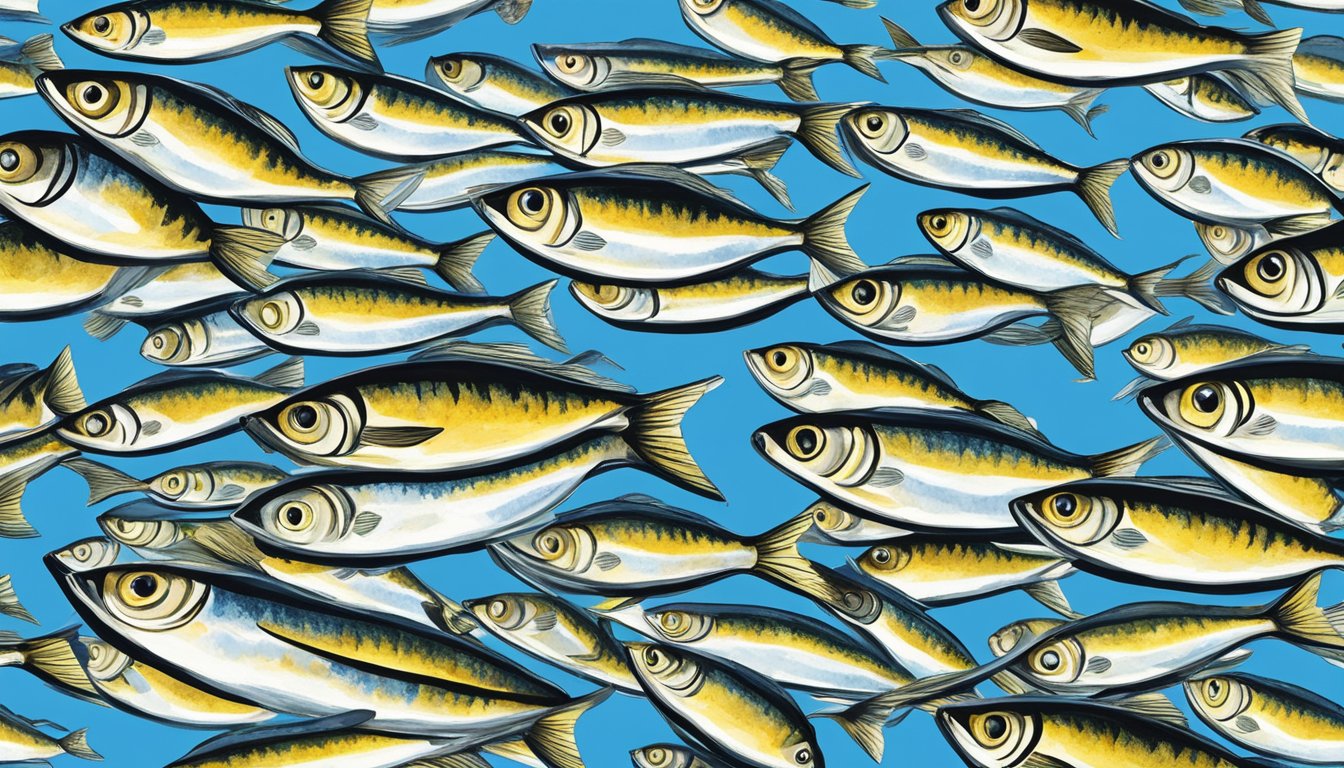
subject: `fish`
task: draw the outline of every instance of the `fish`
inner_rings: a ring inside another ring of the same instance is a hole
[[[691,748],[680,745],[661,743],[635,749],[630,752],[632,763],[638,768],[727,768],[728,764]]]
[[[1097,219],[1111,234],[1119,236],[1110,194],[1112,185],[1130,166],[1122,158],[1086,168],[1058,160],[1012,126],[971,109],[935,110],[887,107],[863,107],[850,112],[840,123],[847,143],[866,162],[885,173],[913,183],[989,198],[1018,198],[1068,190],[1079,196]]]
[[[359,151],[404,162],[517,143],[528,143],[516,124],[506,116],[477,109],[444,92],[409,78],[389,75],[378,75],[326,66],[298,67],[286,67],[286,76],[296,103],[316,128],[333,139]]]
[[[784,276],[767,273],[748,267],[709,281],[673,286],[641,286],[571,280],[569,291],[582,306],[615,327],[636,331],[666,333],[693,333],[721,331],[746,326],[771,316],[809,296],[809,275]]]
[[[1293,68],[1295,76],[1295,86],[1299,93],[1335,102],[1344,102],[1344,38],[1330,35],[1319,35],[1302,40],[1293,56]]]
[[[437,289],[424,284],[422,271],[410,268],[408,275],[386,271],[343,271],[296,276],[282,280],[261,293],[237,301],[228,308],[228,315],[239,327],[272,348],[292,354],[350,356],[388,353],[423,346],[445,338],[468,335],[498,325],[514,326],[545,345],[563,352],[568,351],[551,314],[550,294],[558,280],[550,280],[502,297],[466,295]]]
[[[826,496],[899,526],[909,525],[927,529],[958,529],[987,532],[1018,530],[1008,504],[1019,496],[1076,479],[1130,475],[1166,447],[1163,438],[1154,438],[1111,451],[1089,456],[1065,451],[1022,431],[969,414],[908,409],[893,409],[869,413],[806,414],[775,422],[757,430],[751,438],[758,453],[788,476]]]
[[[91,139],[47,131],[16,131],[0,136],[0,205],[13,215],[49,235],[102,260],[114,260],[139,266],[210,260],[242,288],[262,287],[276,278],[265,271],[271,252],[282,243],[276,235],[250,228],[217,224],[207,217],[196,202],[108,157]]]
[[[245,294],[234,281],[211,262],[189,262],[162,268],[154,268],[140,284],[133,286],[119,296],[101,305],[88,316],[83,328],[94,338],[105,341],[118,333],[130,320],[188,311],[207,306],[225,297],[236,297]]]
[[[1205,369],[1263,355],[1302,355],[1310,352],[1310,346],[1280,344],[1243,330],[1232,327],[1191,323],[1193,318],[1187,317],[1159,332],[1138,337],[1121,355],[1141,375],[1115,398],[1127,397],[1152,380],[1166,381],[1191,375]]]
[[[1225,28],[1201,25],[1184,16],[1145,2],[1130,0],[1107,2],[1072,0],[948,0],[937,7],[940,17],[955,34],[1007,65],[1063,82],[1089,86],[1142,84],[1186,74],[1220,72],[1259,89],[1305,123],[1306,116],[1294,92],[1292,57],[1303,30],[1296,28],[1249,35]]]
[[[345,768],[379,768],[404,765],[431,768],[486,768],[489,764],[472,748],[455,739],[374,733],[359,728],[375,714],[370,710],[356,710],[346,713],[280,725],[257,726],[219,735],[206,740],[186,754],[169,764],[167,768],[219,768],[266,765],[272,768],[298,768],[302,766],[339,765]]]
[[[146,266],[124,266],[88,262],[85,255],[61,244],[21,220],[0,221],[0,321],[40,320],[64,315],[105,304],[153,279],[157,270]]]
[[[304,11],[255,0],[206,0],[197,3],[186,0],[132,0],[94,10],[61,26],[62,31],[75,42],[96,53],[120,59],[177,64],[212,61],[251,51],[273,42],[281,42],[302,51],[319,56],[339,55],[376,70],[382,67],[367,34],[367,20],[374,0],[325,0]]]
[[[1218,483],[1201,478],[1173,477],[1148,477],[1129,479],[1096,479],[1068,483],[1021,497],[1012,503],[1012,514],[1032,536],[1074,561],[1077,568],[1115,580],[1190,591],[1234,593],[1286,587],[1321,569],[1344,567],[1344,545],[1229,496]]]
[[[820,102],[812,79],[813,73],[824,63],[810,58],[788,59],[778,62],[762,62],[730,56],[712,50],[652,39],[636,38],[618,42],[559,44],[533,44],[532,49],[535,57],[550,77],[574,89],[586,92],[655,85],[721,88],[775,83],[793,102]]]
[[[897,539],[915,534],[909,530],[869,517],[870,513],[862,513],[825,499],[819,499],[804,510],[799,516],[812,519],[813,526],[800,540],[809,542],[845,546],[854,546]]]
[[[1275,239],[1263,225],[1232,226],[1225,224],[1211,224],[1199,221],[1193,221],[1194,227],[1210,255],[1221,264],[1228,265],[1234,264],[1247,254]]]
[[[309,205],[279,208],[244,209],[242,219],[246,226],[269,231],[285,239],[274,255],[276,263],[308,270],[327,271],[366,269],[374,270],[416,268],[432,271],[456,290],[465,293],[482,293],[485,289],[472,272],[477,259],[495,236],[489,230],[459,240],[441,243],[423,239],[344,207],[328,205]]]
[[[319,167],[301,153],[296,136],[273,115],[210,86],[152,74],[68,69],[39,76],[36,88],[62,119],[143,172],[194,198],[227,204],[247,203],[336,201],[356,204],[376,218],[389,222],[388,214],[419,182],[414,168],[350,178]]]
[[[300,594],[264,579],[220,570],[163,563],[124,564],[78,572],[50,555],[45,561],[68,598],[96,633],[193,681],[207,681],[221,692],[264,707],[312,718],[343,713],[362,705],[378,707],[367,727],[380,732],[418,736],[465,736],[509,732],[523,734],[528,746],[554,766],[578,768],[572,730],[578,716],[608,696],[609,689],[576,699],[505,658],[450,635],[423,630],[408,623],[379,621]]]
[[[688,735],[725,760],[756,768],[824,768],[824,761],[811,722],[782,688],[753,670],[662,645],[634,642],[625,644],[632,669],[656,709],[678,731]]]
[[[480,191],[496,187],[517,184],[568,171],[553,155],[528,152],[488,149],[442,157],[416,166],[424,173],[421,184],[398,207],[399,211],[424,213],[450,210],[470,205]]]
[[[1243,673],[1227,673],[1191,679],[1182,684],[1192,710],[1212,730],[1238,746],[1269,757],[1316,764],[1336,763],[1344,759],[1344,710],[1336,703],[1297,685]]]
[[[646,458],[674,471],[685,483],[716,499],[718,491],[696,466],[685,445],[680,424],[688,408],[722,381],[718,376],[660,392],[640,395],[572,361],[558,364],[538,358],[521,345],[477,345],[450,342],[423,352],[407,363],[381,366],[345,375],[307,389],[247,419],[245,429],[262,444],[307,464],[424,470],[474,468],[526,456],[589,432],[624,433],[628,442],[638,444]]]
[[[147,378],[64,418],[54,429],[60,439],[85,450],[127,456],[152,454],[196,444],[239,429],[241,419],[270,406],[302,386],[304,365],[302,358],[291,358],[252,378],[213,370],[190,370],[170,371]]]
[[[570,96],[575,92],[507,58],[486,53],[462,52],[445,54],[431,57],[426,66],[425,78],[427,82],[435,82],[461,100],[480,109],[505,115],[518,116]]]
[[[931,244],[953,261],[966,268],[1008,285],[1040,292],[1049,292],[1082,285],[1100,285],[1108,295],[1168,314],[1159,297],[1172,289],[1211,310],[1225,315],[1234,312],[1225,298],[1208,283],[1191,285],[1166,278],[1182,261],[1133,275],[1117,268],[1096,251],[1071,234],[1015,209],[997,208],[987,210],[936,208],[918,214],[916,218],[922,232]]]
[[[1246,97],[1233,85],[1218,75],[1193,74],[1142,86],[1145,90],[1174,111],[1201,121],[1213,123],[1234,122],[1250,119],[1259,114],[1260,109],[1254,102]]]
[[[626,693],[642,695],[643,691],[630,668],[624,648],[606,625],[597,621],[587,612],[558,597],[539,593],[501,593],[464,601],[463,606],[472,612],[480,626],[507,644],[533,657],[571,673]]]
[[[103,757],[89,747],[86,737],[86,729],[79,729],[61,737],[52,737],[38,729],[45,727],[55,727],[54,723],[44,720],[34,720],[21,716],[4,706],[0,706],[0,759],[14,763],[45,762],[50,758],[62,755],[68,755],[87,760],[101,761]]]
[[[915,361],[872,343],[861,341],[842,341],[824,345],[806,342],[791,342],[744,351],[748,368],[759,385],[781,404],[799,413],[820,413],[891,408],[911,408],[971,413],[1040,436],[1033,422],[1010,405],[994,400],[977,400],[962,391],[948,374],[936,366]]]
[[[67,460],[64,466],[80,475],[89,485],[88,506],[125,493],[140,493],[165,506],[190,510],[233,509],[249,496],[289,478],[287,473],[269,464],[240,461],[215,461],[178,467],[158,473],[144,480],[139,480],[116,469],[81,457]]]
[[[24,638],[9,632],[0,633],[0,667],[13,667],[23,670],[54,689],[89,703],[106,706],[99,692],[84,671],[74,648],[78,634],[77,627],[68,628],[36,637]]]
[[[1344,328],[1341,319],[1344,266],[1340,260],[1344,253],[1340,237],[1344,230],[1344,221],[1311,232],[1275,240],[1257,249],[1223,270],[1214,283],[1245,313],[1258,321],[1275,327],[1330,332]]]
[[[890,59],[890,52],[876,45],[856,44],[837,44],[817,26],[788,5],[778,0],[679,0],[683,20],[693,32],[711,44],[737,56],[762,62],[779,62],[803,60],[825,63],[843,63],[872,78],[885,82],[876,62]]]
[[[1184,439],[1224,453],[1229,453],[1267,468],[1318,476],[1331,476],[1344,466],[1344,455],[1335,433],[1334,410],[1344,396],[1344,360],[1312,356],[1253,358],[1197,372],[1189,376],[1155,384],[1142,390],[1136,397],[1144,413],[1164,430],[1179,434]]]
[[[22,604],[12,584],[12,577],[8,574],[0,574],[0,614],[35,624],[39,623],[33,616]]]
[[[35,80],[41,73],[61,69],[64,65],[53,47],[54,37],[50,34],[38,34],[21,43],[0,37],[0,98],[12,98],[36,92]]]
[[[946,91],[967,101],[984,106],[1021,111],[1060,110],[1095,138],[1091,122],[1110,109],[1105,105],[1093,105],[1106,88],[1070,85],[1039,77],[1005,65],[965,44],[941,45],[921,45],[909,32],[889,19],[881,18],[895,47],[891,58],[914,67]]]
[[[837,130],[840,122],[856,104],[811,104],[797,105],[763,101],[705,89],[655,87],[599,91],[557,100],[518,118],[537,144],[571,161],[593,168],[634,163],[661,163],[685,165],[721,158],[752,158],[768,172],[790,141],[797,141],[823,163],[850,176],[860,175],[844,155]]]
[[[1132,163],[1135,178],[1146,191],[1165,206],[1183,216],[1213,224],[1221,223],[1235,226],[1264,225],[1272,234],[1285,235],[1328,225],[1341,203],[1323,182],[1289,155],[1259,143],[1243,139],[1211,139],[1179,141],[1153,147],[1134,156]]]
[[[61,417],[81,410],[85,407],[84,396],[77,377],[70,348],[66,345],[53,361],[44,369],[28,363],[16,363],[0,366],[0,436],[33,430]]]
[[[229,314],[229,309],[234,301],[227,300],[188,312],[133,320],[145,328],[146,336],[139,350],[142,357],[150,362],[172,367],[188,368],[233,366],[265,357],[278,351],[255,336]]]
[[[854,561],[858,570],[925,605],[933,606],[954,604],[1019,589],[1050,609],[1070,618],[1078,618],[1059,587],[1058,580],[1076,572],[1069,556],[1062,556],[1046,547],[963,536],[949,537],[912,535],[870,547]]]
[[[1344,139],[1340,139],[1308,126],[1296,124],[1277,124],[1253,129],[1245,134],[1244,138],[1278,149],[1293,157],[1314,173],[1331,189],[1338,194],[1344,194]]]
[[[25,518],[20,504],[29,483],[63,462],[79,455],[78,449],[61,439],[58,427],[54,425],[0,437],[0,538],[31,538],[39,535]]]
[[[856,639],[816,619],[763,606],[730,604],[674,603],[648,608],[636,603],[596,611],[598,615],[648,637],[656,643],[721,660],[752,670],[786,688],[845,698],[859,698],[907,685],[913,678],[873,642]]]
[[[1057,347],[1072,366],[1089,379],[1095,378],[1091,336],[1099,308],[1115,303],[1097,286],[1082,286],[1049,293],[1037,293],[1003,285],[962,269],[940,258],[913,257],[890,264],[871,268],[813,294],[825,310],[846,325],[879,342],[920,345],[940,344],[989,337],[1029,319],[1044,317],[1061,320],[1040,342],[1058,339]]]
[[[669,480],[678,480],[673,468],[655,465],[658,457],[629,444],[621,435],[599,432],[509,464],[446,472],[421,472],[413,476],[391,469],[359,471],[341,470],[302,474],[251,496],[234,511],[234,521],[263,545],[301,559],[344,565],[359,563],[373,567],[477,548],[543,526],[552,520],[551,512],[591,476],[623,467],[638,468]]]
[[[845,223],[866,189],[865,185],[804,220],[776,220],[757,213],[688,172],[669,173],[654,167],[642,167],[638,173],[624,170],[583,172],[505,187],[473,199],[473,205],[486,223],[523,255],[545,267],[580,280],[610,280],[622,283],[669,283],[704,281],[784,251],[801,250],[811,262],[810,285],[814,289],[865,268],[844,237]]]
[[[790,520],[757,536],[739,536],[707,518],[641,494],[630,494],[556,515],[556,520],[536,531],[516,536],[491,546],[490,553],[496,562],[527,582],[572,592],[617,597],[637,597],[683,591],[741,573],[749,573],[792,589],[805,585],[824,594],[828,588],[796,546],[811,521]]]
[[[1097,701],[1048,696],[1030,696],[962,702],[943,708],[936,719],[946,739],[970,765],[993,768],[1019,765],[1084,768],[1105,768],[1122,765],[1138,768],[1181,764],[1203,768],[1254,768],[1261,763],[1238,756],[1184,727],[1184,716],[1167,705],[1154,707],[1145,701],[1141,707],[1124,700]]]
[[[479,13],[494,11],[505,24],[516,25],[527,15],[533,0],[375,0],[369,12],[369,27],[389,44],[395,45],[409,42],[433,35]]]

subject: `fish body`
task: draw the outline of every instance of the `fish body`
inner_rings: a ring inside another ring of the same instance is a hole
[[[1261,355],[1299,355],[1308,352],[1303,345],[1282,345],[1238,328],[1201,324],[1192,324],[1187,317],[1160,332],[1143,336],[1134,341],[1122,354],[1132,367],[1149,379],[1168,380],[1188,376],[1205,369]]]
[[[475,196],[474,190],[513,185],[566,171],[553,155],[490,149],[466,152],[429,161],[418,167],[425,172],[421,182],[411,194],[398,205],[398,210],[412,212],[433,212],[454,209],[471,204]]]
[[[1344,710],[1336,703],[1296,685],[1236,672],[1196,678],[1185,682],[1183,686],[1191,707],[1203,722],[1220,735],[1238,745],[1266,756],[1313,764],[1337,763],[1344,759]]]
[[[151,273],[142,285],[133,286],[130,290],[100,306],[91,316],[106,321],[113,333],[120,330],[127,320],[187,311],[206,306],[222,298],[245,294],[238,285],[211,262],[189,262],[170,266]]]
[[[436,81],[460,99],[480,109],[511,116],[519,116],[572,95],[573,91],[509,59],[485,53],[450,53],[430,58],[426,68],[426,81]]]
[[[153,278],[155,273],[151,267],[101,264],[87,261],[77,252],[64,248],[56,241],[21,221],[12,220],[0,223],[0,305],[0,320],[41,319],[65,315],[112,301]]]
[[[84,399],[75,370],[70,350],[67,345],[47,368],[40,369],[32,364],[18,363],[0,366],[0,435],[33,430],[62,415],[83,409]]]
[[[1201,121],[1215,123],[1242,121],[1256,116],[1260,111],[1259,107],[1240,93],[1236,88],[1218,76],[1196,74],[1147,85],[1143,88],[1164,104],[1177,112]]]
[[[89,485],[89,505],[94,504],[116,495],[133,492],[143,493],[158,503],[171,507],[190,510],[231,509],[253,493],[271,486],[289,477],[286,473],[268,464],[249,462],[222,461],[182,466],[162,472],[144,480],[140,480],[107,466],[84,459],[71,459],[66,466],[81,475]]]
[[[675,333],[712,332],[744,326],[773,315],[810,295],[808,275],[778,276],[746,267],[714,280],[675,286],[639,286],[571,281],[570,291],[582,306],[616,327],[639,331]]]
[[[437,33],[477,14],[493,10],[506,24],[518,24],[531,8],[531,0],[374,0],[369,12],[369,27],[381,35],[393,35],[392,44],[406,42]]]
[[[1254,129],[1246,133],[1244,137],[1277,149],[1293,157],[1314,173],[1337,194],[1344,194],[1344,140],[1301,124],[1278,124]]]
[[[52,725],[47,721],[34,721],[15,713],[7,708],[0,707],[0,760],[15,763],[44,762],[51,758],[67,754],[87,760],[102,760],[101,756],[91,749],[86,741],[84,728],[59,738],[47,735],[38,727]]]
[[[1321,35],[1302,40],[1293,56],[1293,66],[1296,87],[1301,94],[1337,102],[1344,101],[1344,38],[1328,35]]]
[[[151,362],[174,367],[216,367],[237,365],[264,357],[277,351],[251,333],[229,314],[230,301],[224,303],[182,315],[158,318],[145,324],[147,335],[140,347],[141,356]]]

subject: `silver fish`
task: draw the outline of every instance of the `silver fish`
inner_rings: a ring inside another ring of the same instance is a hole
[[[139,319],[135,321],[146,329],[146,337],[140,348],[140,355],[150,362],[173,367],[224,367],[242,364],[275,353],[274,349],[255,336],[230,315],[229,309],[232,301],[227,300],[222,304],[210,305],[181,315]]]
[[[1195,74],[1143,86],[1145,90],[1174,111],[1201,121],[1216,123],[1242,121],[1256,116],[1261,111],[1254,102],[1246,97],[1232,84],[1217,74]]]
[[[248,496],[282,481],[288,477],[286,473],[268,464],[249,462],[221,461],[182,466],[159,473],[144,480],[139,480],[111,467],[82,458],[69,459],[64,465],[85,479],[89,486],[89,506],[114,496],[134,492],[142,493],[167,506],[195,510],[234,508]]]
[[[368,15],[369,28],[380,36],[388,37],[388,43],[393,45],[409,42],[433,35],[477,14],[493,11],[506,23],[511,25],[519,23],[531,8],[532,0],[374,0]]]
[[[518,116],[572,95],[573,91],[509,59],[489,54],[488,53],[452,53],[431,57],[426,67],[426,80],[437,80],[439,84],[462,100],[481,109],[507,115]]]
[[[582,306],[616,327],[649,332],[684,333],[726,330],[750,324],[775,314],[810,295],[808,275],[780,276],[745,268],[714,280],[675,286],[637,286],[608,283],[598,284],[575,280],[570,282],[570,291]]]

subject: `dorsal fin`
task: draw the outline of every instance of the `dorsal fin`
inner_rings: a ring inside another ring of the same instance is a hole
[[[978,111],[970,109],[952,109],[946,111],[963,120],[991,129],[1005,133],[1014,138],[1027,144],[1038,151],[1044,151],[1035,141],[1011,125],[1001,120],[986,115]]]
[[[283,123],[273,116],[261,109],[238,99],[232,95],[214,86],[203,84],[196,84],[205,94],[214,98],[221,104],[254,123],[263,130],[297,153],[301,152],[298,139]],[[270,0],[275,3],[282,0]]]
[[[525,345],[513,343],[477,343],[457,341],[449,341],[430,347],[412,356],[411,361],[449,361],[454,360],[484,362],[524,368],[574,382],[620,392],[633,392],[634,388],[603,376],[582,365],[571,362],[556,362],[538,356]]]
[[[238,728],[208,739],[202,742],[186,755],[180,758],[179,762],[194,760],[246,745],[270,742],[310,735],[316,733],[344,730],[356,727],[376,716],[375,712],[368,710],[355,710],[335,715],[280,724]]]

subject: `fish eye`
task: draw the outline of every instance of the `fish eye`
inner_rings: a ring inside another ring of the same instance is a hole
[[[148,572],[130,572],[122,575],[116,582],[116,596],[126,605],[133,608],[144,607],[154,602],[161,597],[166,590],[166,581],[156,574]]]
[[[962,0],[962,6],[968,18],[972,20],[979,21],[984,20],[994,15],[998,8],[999,4],[999,0]]]
[[[812,370],[811,358],[803,350],[791,345],[783,345],[766,350],[760,357],[765,365],[765,372],[777,387],[791,389],[799,386],[810,377]]]
[[[1222,406],[1221,394],[1217,388],[1209,385],[1204,385],[1195,389],[1191,397],[1191,404],[1199,413],[1210,414],[1217,412]]]
[[[868,306],[874,302],[879,292],[877,285],[871,280],[864,279],[856,282],[851,289],[850,294],[855,303],[861,306]]]
[[[807,748],[805,747],[800,749],[794,754],[794,762],[800,765],[805,765],[810,763],[812,759],[812,752]]]
[[[894,557],[889,547],[877,547],[870,551],[870,557],[872,561],[880,565],[884,565],[890,563]]]
[[[35,151],[27,145],[15,142],[10,142],[0,146],[0,181],[15,183],[20,183],[28,180],[36,173],[40,165],[39,157]]]
[[[1273,282],[1281,278],[1286,272],[1286,266],[1281,254],[1277,253],[1271,253],[1261,260],[1257,267],[1257,273],[1259,277],[1268,282]]]
[[[645,749],[644,756],[651,765],[658,766],[662,766],[668,761],[671,756],[667,749],[657,747]]]
[[[91,437],[100,437],[104,435],[109,431],[111,424],[111,419],[104,413],[100,411],[92,413],[86,416],[83,421],[82,427],[85,433]]]
[[[308,431],[312,430],[317,424],[319,420],[317,411],[312,405],[302,404],[292,408],[289,415],[290,424],[299,430]]]
[[[1066,522],[1074,519],[1080,508],[1078,497],[1071,493],[1058,493],[1048,500],[1047,506],[1053,518]]]
[[[111,26],[110,20],[105,16],[99,16],[94,19],[93,24],[94,30],[100,34],[104,34],[110,30]]]
[[[186,482],[185,478],[182,473],[174,472],[165,475],[162,479],[162,484],[164,489],[170,492],[176,493],[184,489]]]
[[[662,665],[664,658],[664,654],[656,647],[651,646],[645,648],[642,654],[644,662],[650,666]]]
[[[572,54],[557,56],[556,61],[557,67],[563,72],[569,74],[574,74],[582,70],[584,61],[583,57]]]
[[[1038,657],[1038,664],[1040,668],[1046,671],[1055,671],[1060,667],[1061,661],[1059,654],[1054,651],[1046,651]]]
[[[691,6],[694,11],[701,15],[706,15],[714,11],[722,4],[723,0],[690,0]]]
[[[1294,281],[1292,277],[1293,263],[1285,251],[1275,250],[1262,253],[1251,258],[1243,269],[1243,274],[1248,288],[1267,297],[1277,297],[1290,289]]]
[[[300,502],[289,502],[280,509],[278,516],[280,524],[289,531],[298,532],[305,530],[312,525],[313,519],[312,509],[307,505]]]
[[[867,138],[874,139],[881,137],[885,130],[887,125],[887,116],[883,113],[873,111],[861,115],[858,121],[858,125],[861,133]]]
[[[264,304],[258,314],[261,321],[267,328],[275,328],[280,326],[284,320],[283,313],[283,309],[279,302],[270,301]]]
[[[800,460],[808,460],[816,457],[821,453],[824,440],[824,436],[820,430],[812,426],[799,426],[790,431],[786,439],[788,451]]]
[[[963,63],[965,59],[965,54],[961,51],[954,51],[949,55],[949,60],[954,64],[959,65]]]
[[[1167,149],[1162,149],[1151,152],[1144,157],[1143,162],[1154,175],[1164,179],[1172,177],[1176,172],[1179,162],[1179,158],[1173,150]]]
[[[19,161],[19,155],[14,149],[5,149],[0,154],[0,169],[7,171],[11,171],[18,167]]]
[[[661,617],[660,622],[664,628],[674,630],[680,626],[682,622],[682,616],[677,612],[668,612]]]
[[[120,102],[119,91],[102,83],[91,81],[86,81],[70,86],[66,93],[73,106],[82,114],[93,119],[100,119],[112,113]]]
[[[1213,678],[1205,681],[1204,690],[1206,697],[1210,704],[1217,705],[1222,703],[1227,698],[1227,688],[1221,680],[1217,678]]]
[[[510,222],[527,231],[540,231],[549,218],[553,207],[552,199],[545,189],[537,187],[529,187],[513,193],[508,200],[506,213]]]
[[[453,80],[461,76],[463,72],[463,66],[461,60],[454,58],[442,60],[439,65],[440,70],[446,79]]]
[[[572,126],[572,121],[566,111],[560,109],[551,113],[546,122],[548,130],[554,135],[558,137],[564,136],[569,131]]]
[[[310,87],[316,89],[321,87],[325,81],[325,77],[324,73],[317,71],[309,73],[306,79]]]
[[[562,536],[556,531],[547,531],[542,533],[538,536],[534,545],[537,550],[542,553],[548,555],[557,555],[564,549],[564,541]]]
[[[487,608],[487,612],[490,617],[497,620],[504,618],[508,613],[508,605],[503,599],[497,599],[490,602]]]
[[[949,228],[950,222],[947,216],[940,214],[932,217],[929,221],[930,229],[936,234],[944,234]]]

